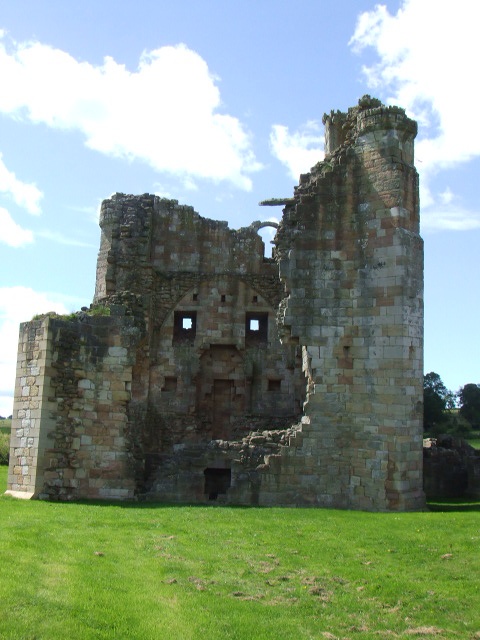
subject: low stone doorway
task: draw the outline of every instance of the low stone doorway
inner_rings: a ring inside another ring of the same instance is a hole
[[[231,469],[219,468],[206,468],[204,472],[205,480],[205,495],[207,495],[209,500],[216,500],[220,494],[226,494],[228,489],[231,485]]]

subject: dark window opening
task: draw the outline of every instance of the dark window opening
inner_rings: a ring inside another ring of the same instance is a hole
[[[280,392],[281,390],[281,380],[279,379],[269,379],[268,382],[268,391],[271,392]]]
[[[253,312],[246,314],[246,323],[245,332],[246,344],[251,344],[266,343],[268,340],[268,313]]]
[[[180,343],[191,344],[193,345],[196,333],[196,311],[184,312],[176,311],[174,314],[174,320],[173,343]]]
[[[165,377],[164,386],[162,387],[162,391],[165,392],[172,392],[176,391],[177,387],[177,378],[175,377]]]
[[[193,293],[193,297],[192,295],[193,301],[198,301],[198,293]]]
[[[231,485],[231,469],[209,468],[204,469],[205,483],[205,495],[208,495],[208,500],[216,500],[220,494],[226,494],[228,489]]]
[[[252,301],[253,303],[257,303],[258,301],[258,296],[254,295],[256,296],[253,296]]]

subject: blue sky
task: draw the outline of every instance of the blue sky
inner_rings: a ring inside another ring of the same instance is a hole
[[[155,193],[192,205],[203,216],[227,221],[234,229],[282,212],[258,207],[260,199],[291,196],[300,174],[323,157],[322,113],[353,106],[365,92],[403,107],[420,123],[415,155],[421,178],[422,235],[425,241],[425,372],[436,371],[453,392],[468,382],[480,383],[478,338],[480,254],[480,133],[476,112],[480,96],[478,80],[480,3],[475,0],[391,0],[378,5],[368,0],[214,0],[139,0],[132,2],[116,0],[1,0],[0,21],[0,416],[12,412],[18,324],[43,311],[74,311],[92,301],[100,233],[97,221],[99,203],[114,192]]]

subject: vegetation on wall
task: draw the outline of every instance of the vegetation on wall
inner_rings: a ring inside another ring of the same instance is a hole
[[[63,320],[81,320],[85,316],[110,316],[110,309],[108,306],[101,304],[93,304],[88,307],[84,307],[79,311],[74,312],[67,314],[59,314],[54,311],[47,312],[42,314],[37,314],[32,317],[32,321],[38,320],[42,320],[46,318],[55,318]]]

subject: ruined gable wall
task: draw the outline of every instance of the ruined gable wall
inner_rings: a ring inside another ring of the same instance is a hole
[[[306,383],[295,359],[295,348],[281,345],[275,320],[277,308],[283,294],[275,261],[264,257],[264,244],[258,233],[260,222],[238,230],[230,229],[226,222],[209,220],[201,217],[190,207],[153,196],[132,196],[117,194],[103,203],[101,216],[102,238],[98,262],[96,301],[108,304],[111,297],[128,287],[142,298],[147,333],[133,370],[132,397],[128,407],[130,431],[134,435],[137,485],[140,491],[164,499],[182,501],[204,498],[204,467],[214,463],[205,447],[213,440],[239,439],[257,426],[288,427],[300,413]],[[174,486],[169,485],[164,476],[170,470],[172,454],[186,445],[195,447],[196,472],[195,489],[187,479],[192,476],[192,459],[185,454],[175,462],[176,469]],[[251,318],[262,325],[258,335],[248,329]],[[195,326],[186,332],[182,330],[182,319],[190,320]]]
[[[384,107],[377,102],[360,106],[336,119],[342,129],[330,138],[345,143],[337,149],[327,147],[325,161],[301,178],[293,203],[286,207],[277,238],[281,277],[290,295],[282,306],[284,338],[302,345],[304,370],[309,380],[301,433],[296,434],[298,445],[283,451],[283,457],[273,457],[266,475],[264,502],[278,501],[284,487],[283,501],[371,509],[413,509],[423,506],[422,476],[423,248],[418,232],[418,178],[413,163],[413,139],[417,129],[400,108]],[[334,125],[332,116],[326,118],[327,131]]]
[[[185,287],[190,288],[207,274],[236,274],[260,288],[267,288],[272,303],[278,303],[280,296],[277,270],[273,260],[264,259],[263,242],[257,231],[259,223],[254,223],[249,227],[237,230],[230,229],[225,221],[216,221],[201,217],[192,207],[181,205],[175,200],[170,200],[147,194],[135,196],[118,193],[102,203],[100,216],[101,238],[97,267],[95,302],[118,292],[129,291],[146,296],[155,292],[158,287],[154,282],[155,276],[163,275],[170,278],[173,274],[184,277]],[[182,295],[182,279],[178,278],[172,284],[177,290],[177,296]],[[170,295],[176,295],[173,288]]]

